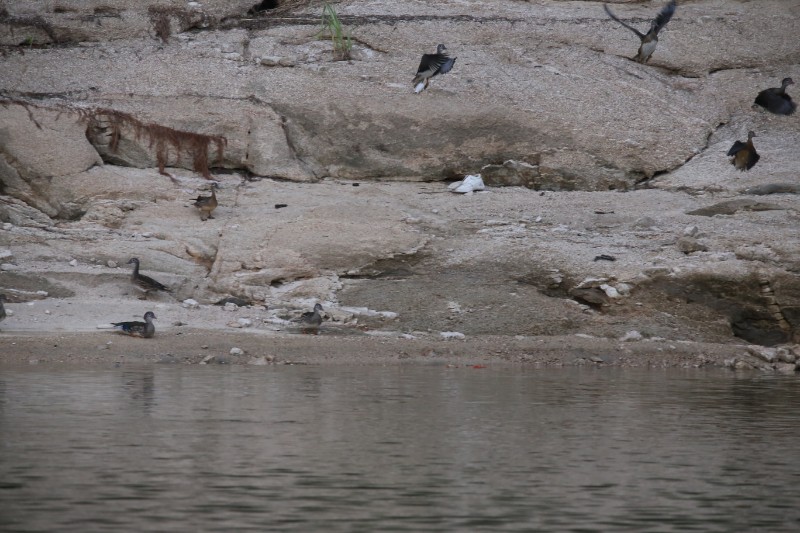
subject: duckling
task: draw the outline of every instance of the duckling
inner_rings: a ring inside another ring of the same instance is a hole
[[[796,109],[796,104],[786,92],[788,85],[794,84],[792,78],[788,77],[783,79],[779,88],[769,88],[759,92],[753,104],[758,105],[775,114],[786,115],[790,115],[794,113]]]
[[[312,311],[304,312],[297,320],[302,324],[304,333],[316,333],[320,326],[323,320],[321,313],[323,310],[321,303],[316,303]]]
[[[152,278],[139,273],[139,267],[140,263],[138,258],[133,257],[126,263],[134,265],[131,277],[131,282],[140,290],[145,294],[139,299],[146,299],[149,292],[154,291],[159,291],[170,292],[172,290]]]
[[[732,156],[731,163],[740,171],[750,170],[758,161],[760,157],[753,144],[752,140],[756,135],[753,131],[749,131],[747,142],[736,141],[732,146],[727,153],[728,156]]]
[[[658,41],[658,34],[666,25],[672,17],[676,9],[676,4],[675,0],[671,0],[659,13],[653,21],[651,21],[650,28],[646,34],[641,32],[624,22],[614,15],[608,6],[604,3],[604,8],[607,14],[614,20],[626,28],[632,31],[640,38],[641,42],[637,55],[632,59],[643,64],[647,63],[656,48]]]
[[[138,321],[131,321],[112,323],[112,325],[123,333],[132,336],[146,338],[151,338],[154,336],[155,330],[152,320],[157,318],[153,312],[149,311],[143,315],[144,322]]]
[[[445,74],[451,70],[457,58],[450,58],[447,53],[447,49],[444,44],[438,44],[436,54],[423,54],[418,70],[412,82],[415,87],[415,93],[419,93],[429,86],[429,79],[439,74]]]
[[[218,203],[215,191],[218,187],[217,182],[212,182],[211,187],[211,196],[205,196],[199,195],[194,201],[193,205],[199,209],[201,220],[205,221],[210,218],[214,218],[211,214],[218,205]]]

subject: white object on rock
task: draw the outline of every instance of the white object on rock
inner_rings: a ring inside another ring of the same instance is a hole
[[[456,193],[469,193],[475,191],[480,191],[485,190],[485,186],[480,174],[475,175],[467,175],[462,181],[451,183],[448,187],[449,190]]]
[[[454,339],[463,340],[466,338],[464,334],[460,332],[440,332],[440,336],[445,339]]]
[[[182,302],[182,307],[192,309],[196,309],[199,307],[199,303],[196,300],[192,299],[187,299]]]
[[[238,308],[239,307],[235,304],[236,303],[228,302],[224,305],[224,310],[227,311],[236,311]]]
[[[244,354],[244,351],[241,349],[237,347],[234,347],[230,349],[230,355],[238,356]]]
[[[250,319],[246,318],[239,318],[237,322],[244,328],[253,326],[252,325],[252,321]]]
[[[78,261],[76,259],[72,259],[74,260],[69,261],[69,265],[75,267],[78,265]]]
[[[616,288],[608,284],[601,284],[600,289],[604,291],[609,298],[616,299],[621,297],[620,293],[618,292]]]
[[[116,261],[112,260],[108,260],[107,262],[107,266],[110,268],[115,268],[119,265],[118,264]]]
[[[624,335],[620,340],[625,342],[634,341],[640,341],[644,338],[641,333],[635,330],[631,330]]]

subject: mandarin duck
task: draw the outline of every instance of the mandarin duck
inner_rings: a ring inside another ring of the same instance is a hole
[[[727,156],[732,156],[731,163],[740,171],[750,170],[758,161],[760,157],[753,144],[752,139],[757,135],[752,131],[748,131],[748,140],[744,142],[737,140],[727,152]]]
[[[447,49],[444,44],[438,44],[436,54],[425,54],[423,55],[417,72],[412,82],[415,87],[415,93],[419,93],[423,90],[428,87],[430,79],[439,74],[445,74],[451,70],[457,57],[450,58],[446,51]]]
[[[112,323],[114,328],[125,334],[132,336],[146,338],[151,338],[154,336],[155,330],[152,320],[157,318],[152,311],[147,311],[143,317],[145,322],[137,321],[131,321]]]
[[[607,14],[614,20],[626,28],[634,32],[639,38],[641,42],[637,55],[632,59],[643,64],[648,61],[655,50],[658,42],[658,34],[666,25],[672,17],[676,9],[676,4],[675,0],[671,0],[650,23],[650,28],[647,33],[643,33],[619,19],[610,9],[605,3],[604,8]]]

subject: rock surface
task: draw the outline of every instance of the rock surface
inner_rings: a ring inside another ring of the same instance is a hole
[[[617,340],[634,330],[644,339],[774,345],[800,340],[800,240],[798,214],[800,121],[797,116],[782,117],[751,109],[754,94],[788,76],[800,77],[800,51],[791,39],[800,5],[778,1],[703,0],[679,6],[648,66],[629,61],[639,43],[604,14],[601,3],[548,1],[336,2],[335,8],[355,39],[351,61],[333,61],[330,41],[318,39],[320,10],[312,3],[288,0],[276,11],[248,14],[251,1],[53,2],[0,1],[0,249],[9,249],[0,278],[10,308],[47,295],[80,312],[29,315],[25,306],[4,322],[4,331],[80,330],[120,308],[137,317],[156,304],[161,322],[223,330],[229,322],[252,324],[246,331],[282,332],[294,314],[324,302],[329,332],[462,333],[468,341],[479,335],[591,335]],[[451,73],[433,79],[428,90],[415,95],[410,81],[420,57],[443,39],[458,62]],[[175,291],[141,303],[128,282],[127,258],[140,257],[143,270]],[[746,173],[735,171],[724,152],[750,129],[757,132],[758,165]],[[201,223],[191,199],[207,189],[207,176],[220,182],[215,218]],[[446,182],[481,173],[488,188],[465,196],[448,194]],[[640,27],[652,13],[652,6],[621,2],[615,12]],[[232,296],[257,305],[228,311],[208,305]],[[766,34],[752,19],[770,20]],[[190,298],[201,305],[181,307]]]

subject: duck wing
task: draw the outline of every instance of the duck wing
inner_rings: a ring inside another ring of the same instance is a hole
[[[754,150],[750,152],[747,163],[746,167],[747,171],[754,167],[757,162],[759,161],[760,157],[760,155]]]
[[[148,276],[142,275],[140,274],[137,279],[138,282],[142,284],[147,285],[155,289],[160,290],[165,292],[169,292],[172,290],[167,287],[154,279]]]
[[[727,156],[733,156],[743,149],[748,145],[744,142],[740,141],[736,141],[732,146],[727,153]]]
[[[444,54],[440,54],[423,54],[416,76],[423,78],[429,78],[439,73],[446,73],[452,68],[455,58],[451,58]]]
[[[125,321],[127,322],[111,323],[115,328],[119,329],[124,332],[130,334],[141,333],[145,331],[146,323],[139,321]]]
[[[659,13],[653,21],[652,26],[653,30],[656,34],[663,29],[666,25],[671,19],[675,12],[676,8],[676,4],[674,0],[673,0],[664,7]]]
[[[640,40],[644,40],[646,35],[641,32],[635,28],[629,25],[621,20],[616,16],[614,14],[607,5],[608,4],[603,4],[604,9],[608,16],[626,28],[630,30],[636,34],[640,39]]]

